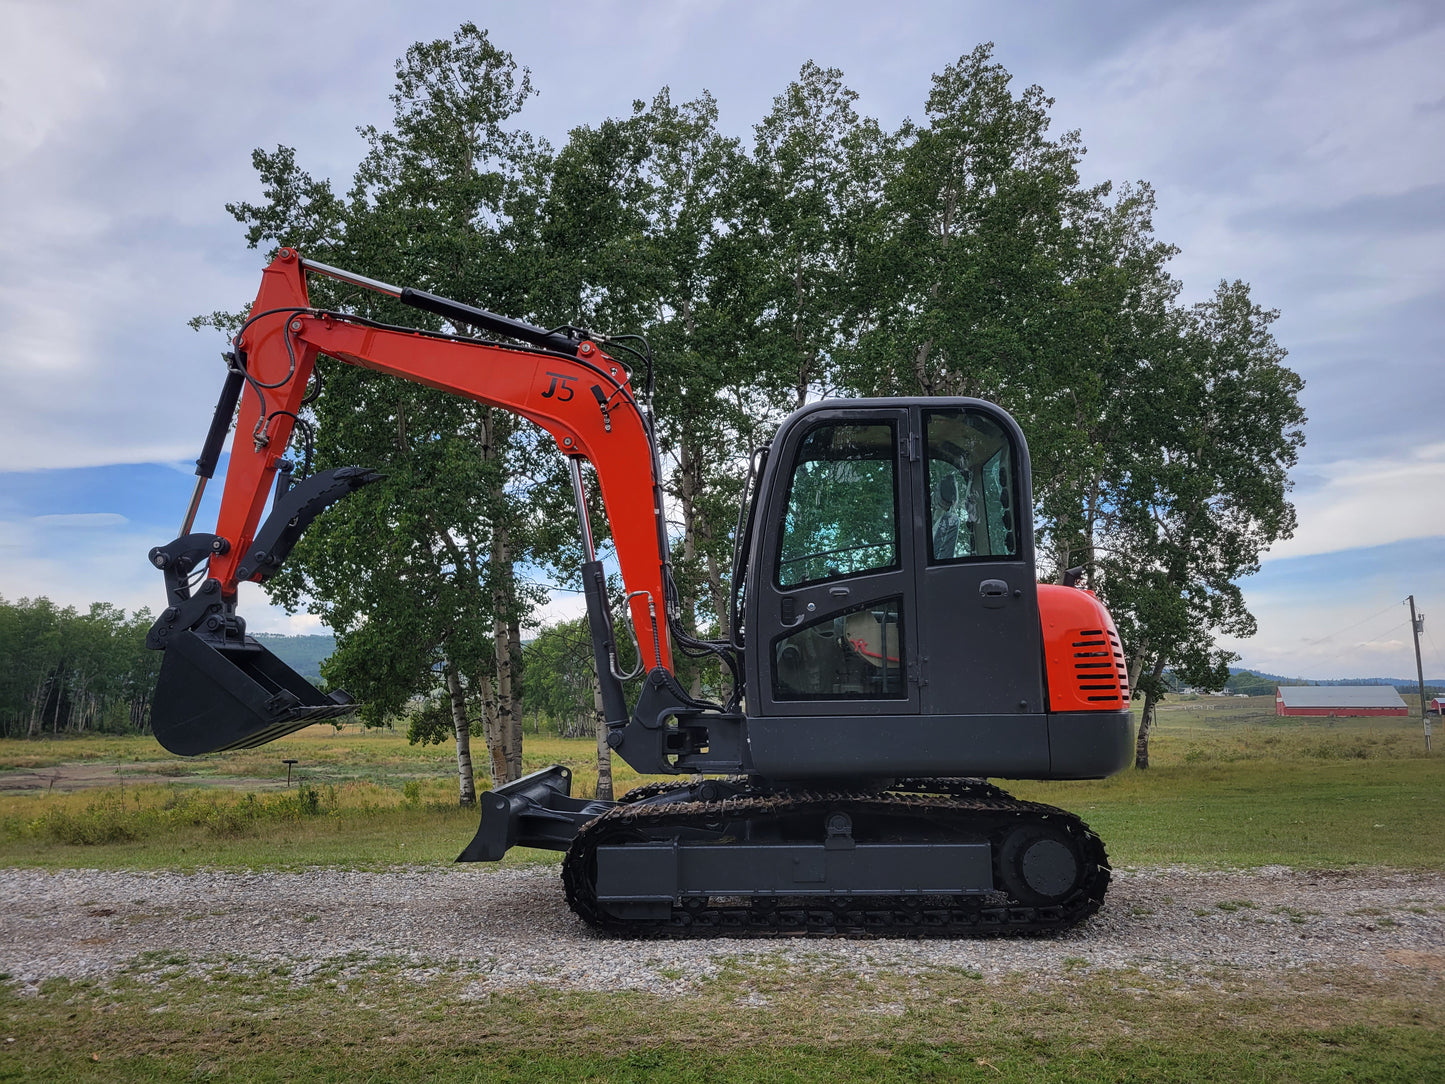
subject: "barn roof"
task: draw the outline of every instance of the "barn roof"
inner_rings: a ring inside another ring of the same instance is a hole
[[[1402,708],[1406,706],[1393,686],[1279,686],[1278,693],[1286,707],[1357,708]]]

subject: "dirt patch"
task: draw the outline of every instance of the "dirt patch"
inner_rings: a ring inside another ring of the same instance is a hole
[[[1386,957],[1390,962],[1406,967],[1434,971],[1445,975],[1445,952],[1433,951],[1400,950],[1385,953]]]
[[[122,785],[150,785],[166,783],[258,791],[283,790],[287,787],[284,779],[189,774],[185,766],[172,761],[63,764],[43,768],[0,770],[0,793],[66,793],[89,789]]]

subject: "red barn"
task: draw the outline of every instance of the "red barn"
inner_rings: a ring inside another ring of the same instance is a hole
[[[1276,716],[1326,716],[1331,717],[1408,716],[1408,709],[1396,690],[1390,686],[1281,686],[1276,689]]]

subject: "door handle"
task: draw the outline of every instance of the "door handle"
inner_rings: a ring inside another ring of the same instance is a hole
[[[834,586],[829,589],[829,595],[834,598],[847,598],[851,593],[849,588],[845,586]]]
[[[780,624],[785,628],[792,628],[805,621],[809,613],[813,612],[816,608],[815,604],[809,603],[803,608],[806,612],[799,614],[798,599],[794,596],[786,596],[781,599],[780,606]]]
[[[997,579],[986,579],[980,583],[979,593],[986,608],[998,608],[1003,606],[1007,600],[1009,593],[1009,586],[1005,581]]]

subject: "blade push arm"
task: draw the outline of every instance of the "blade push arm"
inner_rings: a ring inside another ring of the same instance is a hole
[[[331,268],[307,264],[294,250],[283,249],[265,272],[251,315],[236,345],[247,375],[215,534],[224,542],[210,561],[209,577],[218,580],[223,597],[233,598],[241,578],[258,579],[250,554],[271,486],[289,440],[318,354],[429,386],[518,414],[547,430],[565,456],[591,461],[598,479],[646,667],[672,668],[665,628],[664,559],[661,499],[650,432],[629,387],[627,370],[590,341],[578,341],[417,291],[403,291]],[[541,350],[381,326],[310,308],[305,281],[308,268],[386,293],[455,321],[481,325],[483,315],[500,321],[489,328],[516,337],[548,337]]]

